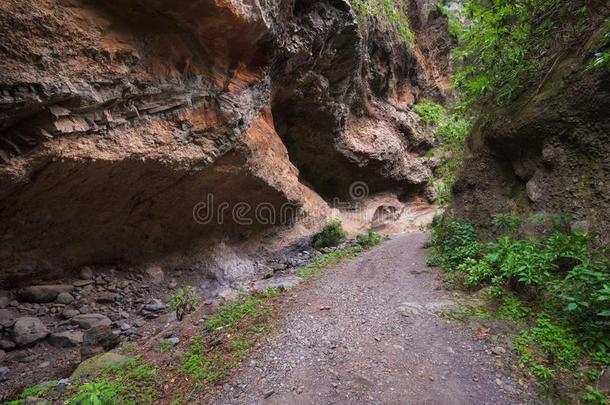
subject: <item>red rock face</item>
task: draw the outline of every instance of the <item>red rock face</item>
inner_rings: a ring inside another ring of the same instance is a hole
[[[320,197],[345,197],[350,183],[359,180],[369,182],[372,192],[394,188],[402,192],[417,192],[424,184],[428,171],[421,157],[432,144],[431,137],[407,108],[422,94],[441,95],[436,79],[428,77],[422,58],[379,24],[361,27],[347,1],[264,3],[246,0],[152,1],[125,0],[97,1],[72,0],[12,1],[0,3],[0,34],[4,45],[0,47],[0,252],[1,279],[6,280],[37,274],[54,275],[86,263],[115,261],[138,262],[187,252],[194,257],[219,240],[256,246],[280,221],[246,225],[230,221],[201,224],[193,219],[194,207],[212,193],[218,202],[293,206],[299,213],[300,234],[313,233],[328,214],[328,204]]]

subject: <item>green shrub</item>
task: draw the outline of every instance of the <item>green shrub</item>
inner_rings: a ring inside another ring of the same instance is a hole
[[[337,246],[346,240],[346,235],[339,220],[333,220],[323,228],[320,233],[317,234],[314,239],[314,245],[316,248],[331,247]]]
[[[172,311],[176,311],[176,316],[178,321],[182,320],[186,314],[193,312],[198,302],[198,300],[193,291],[193,288],[190,286],[185,286],[172,295],[168,304],[168,308]]]
[[[510,214],[499,213],[493,216],[492,223],[496,231],[501,232],[513,232],[519,229],[521,225],[521,218]]]
[[[104,380],[102,380],[95,382],[89,382],[85,383],[80,386],[77,394],[69,400],[68,405],[110,405],[116,403],[116,398],[118,397],[117,386]]]
[[[557,365],[569,369],[574,369],[577,365],[581,352],[578,344],[578,340],[571,331],[566,328],[553,323],[546,316],[542,315],[537,319],[536,326],[521,333],[519,337],[516,341],[516,349],[521,355],[522,360],[526,363],[545,365]]]
[[[204,343],[202,337],[197,337],[192,342],[185,356],[185,358],[180,368],[180,372],[188,375],[199,383],[216,384],[224,375],[224,371],[216,367],[206,354]]]
[[[269,309],[263,300],[255,296],[240,293],[235,303],[228,304],[223,306],[220,311],[207,321],[207,330],[210,332],[214,331],[220,328],[230,328],[235,326],[246,317],[255,318],[269,313]]]
[[[365,248],[369,248],[377,245],[382,242],[383,238],[381,235],[375,232],[369,231],[367,235],[358,235],[356,238],[357,243],[362,247]]]
[[[513,100],[526,89],[531,88],[533,83],[540,83],[562,52],[580,39],[582,34],[589,28],[592,19],[584,0],[531,0],[526,3],[504,0],[482,1],[469,1],[464,11],[471,24],[465,27],[460,39],[460,45],[454,53],[454,60],[457,67],[454,80],[462,95],[465,106],[496,104],[504,104]]]
[[[441,119],[446,112],[443,106],[430,100],[422,99],[413,107],[413,111],[419,115],[424,123],[431,125],[437,125],[440,123]]]
[[[598,260],[584,259],[581,263],[576,265],[567,275],[560,285],[560,298],[564,305],[564,310],[569,317],[577,319],[581,323],[586,323],[591,328],[603,330],[610,330],[610,272],[607,260]],[[606,336],[604,343],[606,347],[610,349],[610,337]]]
[[[476,233],[471,224],[464,224],[454,220],[450,220],[445,224],[442,223],[433,229],[433,237],[436,241],[437,246],[440,248],[441,264],[445,269],[454,269],[468,259],[476,259],[480,258],[481,252],[481,246],[477,239]]]
[[[602,34],[596,45],[596,51],[587,66],[588,70],[603,69],[610,69],[610,50],[602,50],[610,46],[610,22],[608,19],[602,29]]]
[[[411,29],[408,17],[408,2],[396,2],[393,0],[349,0],[352,6],[360,17],[367,18],[374,17],[379,19],[388,26],[395,30],[405,42],[408,45],[412,47],[415,45],[415,35]]]
[[[524,321],[530,312],[529,308],[525,305],[517,298],[510,292],[503,294],[502,301],[497,310],[496,313],[499,319],[500,319],[518,322]]]
[[[596,389],[588,385],[587,385],[585,389],[585,393],[581,396],[580,401],[581,404],[594,405],[608,405],[608,396]]]
[[[485,260],[497,266],[499,270],[496,285],[499,280],[514,281],[527,286],[532,286],[539,285],[550,278],[551,272],[555,267],[552,261],[552,255],[543,249],[543,245],[538,240],[516,240],[509,237],[501,237],[497,242],[489,245],[491,252],[485,256]]]

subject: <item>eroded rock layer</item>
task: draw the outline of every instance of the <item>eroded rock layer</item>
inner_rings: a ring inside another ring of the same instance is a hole
[[[7,280],[38,274],[51,275],[86,263],[148,261],[182,252],[203,252],[216,242],[239,243],[262,240],[273,228],[297,223],[313,232],[328,214],[331,197],[349,198],[349,184],[364,180],[372,192],[395,189],[402,194],[421,190],[430,171],[422,157],[434,140],[409,109],[421,95],[443,97],[445,76],[436,67],[446,66],[446,53],[430,53],[430,43],[442,41],[437,29],[447,22],[432,9],[422,11],[422,1],[412,3],[418,12],[412,18],[424,47],[409,46],[385,23],[374,18],[360,19],[345,0],[300,1],[206,0],[161,1],[11,0],[0,3],[0,279]],[[211,194],[215,204],[227,203],[231,209],[242,202],[252,209],[235,214],[200,222],[193,216]],[[277,210],[292,206],[289,217],[261,221],[253,207],[262,204]]]

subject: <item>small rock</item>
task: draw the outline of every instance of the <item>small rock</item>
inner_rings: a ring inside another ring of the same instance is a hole
[[[0,382],[7,381],[8,379],[8,375],[10,371],[11,370],[7,367],[0,367]]]
[[[426,311],[425,310],[424,306],[420,304],[412,302],[403,302],[398,308],[398,309],[404,316],[417,315],[421,314]]]
[[[67,308],[63,310],[60,316],[64,319],[69,319],[74,317],[80,314],[81,313],[77,310]]]
[[[299,277],[291,275],[286,276],[279,276],[267,279],[257,281],[254,285],[253,290],[259,292],[263,292],[269,289],[273,288],[277,288],[281,290],[286,290],[292,288],[298,284],[302,281]]]
[[[83,329],[89,329],[96,326],[101,325],[111,325],[111,320],[104,315],[96,313],[91,314],[84,314],[78,315],[72,318],[71,317],[71,321],[76,324]]]
[[[147,311],[156,312],[160,312],[164,311],[166,307],[161,301],[157,299],[152,299],[149,304],[144,305],[143,309]]]
[[[83,343],[83,332],[77,331],[65,331],[63,332],[52,333],[49,337],[49,342],[52,346],[63,348],[74,347],[79,345]]]
[[[29,345],[47,337],[49,332],[45,325],[37,317],[23,317],[18,319],[17,319],[13,328],[13,339],[18,347],[23,347]]]
[[[177,282],[175,280],[171,280],[168,285],[168,288],[171,289],[175,289],[177,286]]]
[[[56,302],[58,303],[67,305],[73,302],[74,301],[74,297],[69,293],[65,292],[63,292],[57,295]]]
[[[81,347],[81,359],[84,360],[110,350],[117,346],[120,341],[119,337],[113,333],[111,327],[108,325],[100,324],[90,328],[84,333],[82,346]]]
[[[95,297],[95,301],[98,303],[104,304],[111,303],[115,302],[116,298],[116,294],[109,292],[104,292],[97,294]]]
[[[28,356],[28,352],[25,350],[14,350],[16,351],[12,351],[7,354],[7,360],[10,362],[26,362],[30,361],[29,357]]]
[[[209,344],[211,346],[218,346],[222,344],[223,342],[224,341],[220,338],[215,338],[211,340]]]
[[[332,308],[329,306],[323,306],[319,308],[320,311],[329,310]]]
[[[151,282],[158,285],[163,283],[164,279],[164,273],[161,267],[156,265],[152,265],[147,268],[145,272]]]
[[[75,287],[84,287],[94,283],[94,280],[78,280],[73,283],[74,288]]]
[[[579,221],[576,221],[571,224],[571,232],[574,233],[576,232],[587,233],[590,231],[591,225],[590,227],[590,222],[587,220],[583,220]]]
[[[496,355],[501,355],[506,353],[506,351],[503,347],[497,346],[491,348],[491,352]]]
[[[265,390],[263,394],[264,396],[264,398],[268,398],[274,394],[276,392],[272,389],[268,389],[266,390]]]
[[[181,340],[177,337],[171,337],[164,340],[172,345],[172,346],[176,346],[180,341]]]
[[[14,325],[16,317],[16,313],[12,310],[8,309],[0,309],[0,325],[4,328],[10,328]]]
[[[23,403],[23,405],[47,405],[48,403],[48,401],[37,397],[32,396],[28,396]]]
[[[39,368],[43,369],[44,368],[48,368],[50,366],[50,362],[48,361],[46,361],[42,363],[39,366]]]
[[[11,340],[5,337],[0,337],[0,349],[9,351],[15,348],[15,343]]]
[[[83,280],[87,280],[87,281],[95,279],[94,278],[94,274],[93,269],[89,266],[85,266],[80,270],[79,275],[82,281]]]
[[[120,329],[123,331],[126,331],[130,329],[131,328],[131,324],[130,326],[129,324],[124,322],[120,325]]]
[[[526,192],[529,199],[533,202],[539,202],[544,196],[544,192],[542,187],[537,177],[532,177],[526,184]]]

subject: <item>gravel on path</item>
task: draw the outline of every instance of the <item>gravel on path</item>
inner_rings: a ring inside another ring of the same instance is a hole
[[[233,374],[219,391],[205,399],[205,403],[232,404],[512,404],[529,402],[526,393],[498,366],[497,361],[484,342],[477,340],[474,332],[458,322],[448,320],[437,314],[452,304],[451,296],[438,277],[438,270],[427,268],[425,264],[426,251],[422,248],[428,234],[416,232],[398,235],[352,260],[326,270],[319,279],[297,290],[278,334],[267,344],[260,348]]]

